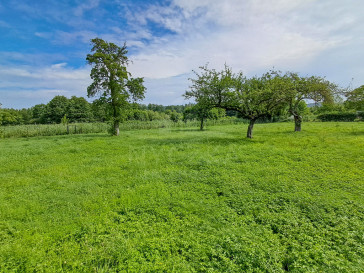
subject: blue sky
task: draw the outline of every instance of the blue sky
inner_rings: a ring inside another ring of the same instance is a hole
[[[144,77],[147,89],[146,98],[142,103],[155,103],[167,105],[185,103],[182,95],[189,85],[188,78],[193,76],[192,71],[207,63],[212,68],[221,69],[225,63],[249,76],[262,73],[272,68],[297,72],[303,75],[317,75],[322,76],[345,87],[351,83],[353,88],[364,84],[364,15],[364,1],[356,0],[339,1],[335,0],[173,0],[166,1],[118,0],[105,1],[99,0],[72,1],[58,0],[9,0],[0,2],[0,102],[4,108],[21,108],[47,102],[56,95],[73,96],[86,96],[86,89],[91,81],[89,76],[90,68],[84,59],[90,51],[90,39],[97,37],[121,45],[126,41],[129,51],[128,57],[134,62],[128,67],[134,76]]]

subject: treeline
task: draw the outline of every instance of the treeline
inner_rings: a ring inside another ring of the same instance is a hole
[[[96,100],[91,103],[84,98],[73,96],[69,99],[64,96],[56,96],[46,104],[39,104],[32,107],[19,110],[15,109],[0,109],[0,124],[5,125],[49,124],[70,123],[76,123],[105,122],[110,120],[111,116],[109,112],[109,108],[101,100]],[[181,105],[175,105],[167,106],[155,104],[149,104],[147,105],[134,103],[122,111],[123,121],[132,120],[144,121],[165,120],[170,120],[174,122],[192,120],[196,118],[193,112],[189,110],[192,106],[191,104]],[[225,111],[213,111],[210,117],[212,119],[217,119],[225,116]],[[234,115],[234,113],[229,114]]]
[[[17,125],[40,124],[76,123],[107,122],[111,117],[106,104],[99,100],[95,100],[91,103],[84,98],[74,96],[69,99],[64,96],[55,96],[51,101],[46,104],[39,104],[30,108],[18,109],[0,109],[0,125]],[[197,104],[175,105],[166,106],[155,104],[138,104],[134,103],[122,112],[124,121],[131,120],[143,121],[166,120],[170,120],[174,122],[192,120],[199,120],[201,130],[204,124],[203,124],[206,119],[218,120],[226,116],[230,117],[245,118],[238,112],[233,110],[229,110],[218,108],[201,107]],[[332,100],[328,103],[317,103],[309,108],[303,100],[296,106],[300,113],[310,120],[333,121],[349,121],[364,120],[364,86],[360,87],[345,93],[342,97],[346,97],[345,101],[340,99]],[[287,120],[291,114],[287,111],[281,111],[273,114],[273,116],[260,118],[261,121],[278,121]]]

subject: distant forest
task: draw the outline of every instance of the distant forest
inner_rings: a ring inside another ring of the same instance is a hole
[[[91,103],[87,101],[84,97],[79,97],[73,96],[69,99],[64,96],[56,96],[46,104],[38,104],[30,108],[16,109],[1,109],[1,115],[0,119],[3,125],[41,124],[77,123],[82,122],[105,122],[110,120],[110,114],[106,104],[99,100],[95,100]],[[190,119],[194,118],[186,114],[186,109],[192,108],[192,104],[180,105],[173,105],[167,106],[155,104],[140,104],[134,103],[124,109],[123,116],[123,120],[138,120],[142,121],[163,120],[169,120],[176,121]],[[218,111],[216,118],[225,116],[225,111]],[[231,116],[236,116],[235,111],[226,113]]]

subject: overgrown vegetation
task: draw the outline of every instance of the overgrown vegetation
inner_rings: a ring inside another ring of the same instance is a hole
[[[62,120],[65,116],[70,123],[97,122],[104,122],[109,120],[109,115],[105,106],[98,98],[91,103],[87,102],[83,97],[76,97],[74,96],[69,99],[63,96],[56,96],[47,104],[39,104],[27,109],[25,108],[20,110],[12,109],[0,109],[0,121],[4,125],[50,124],[58,124],[62,123]],[[142,105],[144,104],[134,104],[128,109],[124,109],[124,120],[152,121],[155,120],[172,120],[172,115],[177,116],[178,120],[182,119],[183,113],[186,107],[190,105],[174,105],[166,106],[154,104]]]
[[[74,123],[70,124],[66,123],[66,124],[24,125],[6,126],[0,127],[0,138],[32,137],[41,136],[67,135],[80,134],[108,133],[111,124],[103,123]],[[148,121],[132,120],[126,121],[120,124],[121,131],[139,130],[163,128],[184,128],[194,126],[199,126],[200,122],[194,119],[190,120],[187,119],[183,121],[179,120],[175,121],[168,119],[162,120],[154,120]],[[230,117],[224,117],[226,118],[214,119],[210,119],[205,122],[205,125],[209,126],[227,124],[231,124],[246,123],[246,120]]]
[[[292,123],[257,124],[255,139],[243,139],[241,125],[214,126],[203,132],[195,128],[166,128],[144,131],[121,131],[121,137],[115,138],[102,134],[0,140],[0,272],[266,272],[364,272],[363,236],[364,232],[364,183],[364,123],[305,123],[305,130],[299,134],[292,132]]]

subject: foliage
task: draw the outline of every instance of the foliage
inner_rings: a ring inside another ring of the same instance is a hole
[[[204,107],[199,104],[194,104],[196,105],[192,105],[185,108],[182,119],[185,121],[190,120],[196,119],[200,121],[200,130],[203,130],[204,126],[204,122],[208,119],[212,119],[217,120],[222,118],[225,117],[226,113],[227,112],[223,109],[219,108],[210,108]]]
[[[67,114],[67,111],[69,107],[69,100],[64,96],[55,96],[47,105],[44,115],[45,115],[45,120],[49,123],[60,123],[62,118]]]
[[[149,104],[147,105],[139,105],[139,107],[143,110],[149,110],[157,112],[165,112],[169,110],[170,111],[175,111],[178,113],[183,113],[185,106],[183,105],[171,105],[167,106],[155,104]]]
[[[190,127],[185,130],[180,128],[122,132],[123,138],[112,138],[105,135],[78,135],[16,139],[4,139],[0,141],[0,272],[314,272],[364,272],[363,238],[364,230],[363,163],[364,123],[308,123],[304,132],[295,135],[290,129],[291,124],[286,123],[256,124],[256,138],[242,139],[240,133],[241,125],[215,126],[202,133]]]
[[[202,72],[199,74],[195,71],[196,79],[191,79],[192,84],[189,91],[185,92],[185,99],[194,98],[199,107],[207,111],[212,108],[217,107],[238,112],[241,117],[250,120],[250,125],[248,128],[247,137],[252,139],[252,132],[255,122],[260,118],[270,117],[279,112],[282,107],[284,100],[282,93],[282,83],[281,78],[277,72],[271,71],[259,77],[246,78],[241,72],[236,74],[232,72],[232,69],[225,65],[224,70],[219,72],[206,66],[200,68]]]
[[[323,103],[327,107],[328,107],[334,104],[334,95],[339,87],[323,78],[315,76],[307,77],[301,77],[296,73],[288,72],[284,75],[280,75],[283,84],[282,88],[284,92],[288,106],[288,110],[290,114],[294,116],[295,124],[295,131],[301,131],[301,124],[303,119],[304,111],[302,107],[302,103],[306,100],[312,100],[316,103]]]
[[[331,112],[327,113],[326,113],[318,115],[317,118],[318,119],[322,121],[343,121],[348,122],[355,121],[358,117],[357,113],[353,112]]]
[[[109,116],[107,104],[104,104],[102,100],[100,99],[96,99],[92,102],[91,107],[92,111],[94,120],[100,122],[106,122],[108,119],[109,121]]]
[[[211,108],[215,107],[219,107],[227,109],[236,104],[236,95],[234,92],[233,88],[236,87],[237,79],[241,78],[243,74],[239,73],[240,74],[236,75],[232,72],[231,68],[225,65],[224,70],[219,72],[214,69],[209,69],[207,65],[200,67],[201,72],[200,73],[193,71],[196,77],[195,79],[190,79],[191,83],[190,90],[186,91],[184,95],[185,99],[189,99],[193,98],[197,104],[201,107]]]
[[[353,109],[359,111],[364,111],[364,85],[361,86],[351,91],[346,94],[347,100],[346,98],[345,104],[346,108],[351,109]]]
[[[81,97],[72,96],[69,102],[68,108],[67,115],[68,118],[71,123],[76,122],[88,122],[88,121],[92,120],[92,113],[90,104],[87,102],[85,98]]]
[[[99,38],[91,39],[93,46],[91,50],[94,54],[88,54],[86,58],[87,62],[94,67],[92,67],[90,76],[93,81],[91,85],[87,89],[87,93],[90,98],[100,94],[100,101],[108,105],[113,121],[113,135],[119,135],[119,124],[124,118],[125,112],[122,111],[129,106],[131,101],[140,100],[144,98],[145,88],[143,85],[143,78],[131,78],[131,75],[126,68],[128,64],[127,49],[125,44],[121,47],[114,44],[106,42]]]
[[[225,65],[225,69],[219,72],[206,66],[200,68],[202,73],[195,72],[196,78],[191,80],[192,84],[189,90],[184,95],[187,99],[194,98],[200,109],[206,113],[213,107],[219,107],[229,111],[234,111],[238,113],[238,116],[250,120],[250,125],[248,128],[247,137],[252,139],[252,132],[255,122],[260,119],[269,119],[288,113],[294,117],[295,123],[295,131],[301,131],[301,125],[303,118],[303,114],[307,114],[308,110],[305,106],[305,101],[310,100],[327,105],[333,105],[335,97],[340,91],[338,86],[320,77],[315,76],[307,77],[301,77],[296,73],[288,72],[283,74],[279,71],[272,70],[259,77],[258,76],[247,78],[240,72],[236,74],[232,72],[231,68]]]
[[[182,118],[182,114],[179,113],[175,111],[171,111],[170,114],[170,118],[173,122],[177,122],[181,120]]]
[[[333,112],[347,112],[343,104],[339,103],[330,104],[322,103],[320,106],[312,107],[311,111],[316,115],[321,114]]]
[[[65,114],[63,118],[61,120],[61,124],[64,125],[68,125],[69,121],[68,117],[67,119],[67,114]]]
[[[64,97],[63,96],[62,101],[66,101],[67,108],[65,110],[65,115],[68,123],[101,122],[106,122],[110,120],[110,117],[107,104],[103,103],[102,99],[96,99],[91,103],[90,103],[82,97],[76,97],[74,96],[69,99]],[[51,113],[55,111],[59,108],[58,104],[53,102],[58,99],[52,99],[52,103],[44,104],[39,104],[27,109],[15,110],[17,109],[0,109],[0,121],[4,116],[4,125],[8,126],[13,125],[42,124],[56,123],[58,122],[52,121]],[[178,112],[183,110],[188,106],[182,105],[160,106],[159,110],[155,107],[151,107],[144,105],[133,103],[128,108],[123,110],[123,118],[127,121],[166,121],[173,120],[177,122],[183,118],[182,113]],[[213,118],[216,119],[225,116],[221,114],[215,114]],[[147,110],[151,108],[156,110]],[[221,111],[222,109],[217,110]]]
[[[38,104],[29,109],[32,111],[32,123],[40,124],[44,124],[47,123],[46,113],[47,105],[43,104]]]
[[[22,124],[23,122],[23,118],[21,114],[20,110],[10,109],[0,109],[0,120],[2,125],[9,125]]]

